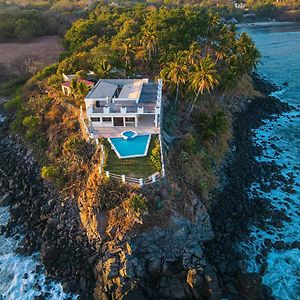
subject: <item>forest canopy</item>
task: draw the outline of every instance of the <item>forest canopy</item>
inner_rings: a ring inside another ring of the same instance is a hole
[[[250,72],[257,62],[260,55],[251,39],[246,33],[239,34],[233,26],[223,24],[217,14],[208,11],[186,7],[171,8],[148,6],[139,4],[132,7],[114,8],[102,5],[93,10],[86,19],[78,19],[65,35],[64,43],[66,50],[58,67],[58,73],[74,73],[82,70],[86,72],[91,69],[100,77],[114,77],[112,70],[126,70],[126,76],[132,76],[141,74],[150,73],[163,76],[166,81],[172,83],[169,77],[170,67],[175,65],[186,66],[188,72],[192,72],[194,67],[190,68],[196,62],[211,60],[214,64],[219,78],[219,86],[229,86],[238,78],[244,74]]]

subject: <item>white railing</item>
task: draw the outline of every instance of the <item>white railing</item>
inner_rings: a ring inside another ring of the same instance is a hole
[[[127,176],[123,174],[116,174],[109,171],[105,171],[105,176],[108,178],[112,178],[124,182],[122,183],[126,183],[135,184],[141,186],[154,183],[161,179],[165,177],[166,173],[165,170],[164,157],[162,145],[161,135],[159,135],[159,139],[161,156],[161,171],[155,173],[151,175],[146,178],[135,178]],[[104,170],[105,156],[105,152],[104,147],[101,143],[100,148],[101,146],[101,159],[99,169],[99,174],[103,174]],[[97,139],[96,141],[97,145],[99,145],[99,141]]]
[[[129,177],[123,174],[121,175],[113,173],[109,172],[111,171],[107,171],[106,170],[105,175],[108,178],[112,178],[120,181],[124,183],[126,183],[138,185],[142,187],[142,186],[154,183],[161,179],[165,176],[163,171],[154,173],[146,178],[137,178]]]
[[[91,133],[90,132],[90,131],[85,122],[85,120],[83,116],[83,113],[82,106],[80,106],[80,121],[82,124],[85,130],[88,137],[90,138]]]
[[[116,107],[93,107],[91,114],[103,114],[105,115],[113,113],[128,114],[136,113],[141,114],[145,114],[149,113],[154,114],[152,113],[157,113],[157,109],[156,109],[160,102],[156,102],[156,107],[154,104],[151,106],[143,105],[145,106],[136,106]]]
[[[162,144],[161,135],[160,133],[159,136],[160,149],[161,155],[161,173],[163,178],[165,175],[165,170],[164,157]]]

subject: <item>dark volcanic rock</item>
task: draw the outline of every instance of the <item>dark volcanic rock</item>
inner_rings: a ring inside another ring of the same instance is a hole
[[[210,263],[217,267],[221,283],[226,289],[225,296],[231,299],[235,298],[238,290],[241,299],[271,299],[269,291],[262,283],[259,274],[249,274],[240,271],[239,267],[235,268],[226,267],[232,260],[239,262],[242,258],[236,250],[236,243],[243,241],[249,243],[249,225],[264,226],[264,219],[271,218],[272,225],[280,224],[281,214],[254,191],[253,198],[249,201],[247,193],[253,182],[260,182],[261,188],[269,191],[277,186],[277,182],[284,181],[280,173],[281,168],[274,163],[258,162],[255,157],[261,154],[262,148],[253,142],[253,129],[260,127],[266,119],[273,119],[279,116],[282,112],[290,110],[289,106],[275,98],[266,96],[254,99],[248,104],[243,112],[236,114],[234,118],[233,131],[232,151],[228,158],[223,171],[227,179],[226,184],[221,191],[219,189],[215,192],[209,212],[216,239],[206,244],[205,253]],[[254,82],[256,86],[262,93],[269,94],[277,89],[255,75]],[[256,259],[259,263],[263,263],[260,274],[264,273],[266,268],[264,256],[268,254],[272,245],[272,240],[266,239],[264,243],[266,247]],[[281,243],[277,243],[277,248],[286,247]]]
[[[89,244],[85,233],[82,229],[77,204],[72,198],[61,199],[53,187],[43,182],[40,176],[40,167],[32,155],[32,151],[27,149],[19,138],[10,134],[8,122],[0,123],[0,205],[9,205],[11,218],[6,226],[1,226],[0,231],[8,236],[14,236],[20,240],[16,251],[25,256],[41,249],[41,259],[46,268],[46,274],[71,286],[70,290],[79,294],[82,299],[91,299],[94,287],[94,281],[93,267],[96,261],[87,259],[96,255],[92,244]],[[42,294],[36,299],[44,299],[44,295]],[[45,269],[37,268],[38,273]],[[77,236],[81,237],[80,241]]]

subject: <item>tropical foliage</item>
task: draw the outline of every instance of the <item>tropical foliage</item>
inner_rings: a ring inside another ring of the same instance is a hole
[[[191,161],[197,167],[196,159],[203,162],[203,172],[209,174],[212,168],[207,155],[201,152],[201,145],[209,140],[217,145],[215,135],[223,135],[224,119],[220,113],[215,116],[210,114],[207,121],[200,117],[197,123],[197,113],[207,95],[219,94],[234,86],[239,79],[253,70],[259,59],[259,54],[248,34],[239,34],[234,27],[222,24],[218,15],[199,9],[188,7],[175,7],[151,6],[142,4],[116,7],[100,4],[85,17],[76,20],[66,34],[64,40],[65,51],[61,56],[58,63],[40,72],[31,79],[20,94],[6,105],[17,109],[16,118],[12,126],[15,131],[22,134],[35,145],[43,160],[42,165],[50,166],[64,170],[64,181],[79,188],[94,159],[98,157],[95,148],[83,141],[80,135],[80,127],[77,116],[78,110],[72,101],[67,102],[61,95],[61,73],[78,75],[70,84],[75,104],[79,104],[88,90],[79,79],[92,70],[101,78],[118,77],[147,77],[151,79],[161,76],[164,80],[164,88],[170,92],[170,99],[176,103],[173,115],[179,120],[178,107],[185,107],[185,121],[191,115],[190,122],[195,124],[196,133],[193,132],[187,135],[179,153],[188,174],[192,169]],[[122,168],[130,171],[126,175],[143,177],[145,170],[161,170],[159,142],[150,144],[149,157],[132,160],[120,160],[109,155],[108,163],[111,169]],[[47,91],[48,96],[41,96],[41,92]],[[200,127],[204,135],[199,134]],[[219,98],[213,97],[216,103]]]

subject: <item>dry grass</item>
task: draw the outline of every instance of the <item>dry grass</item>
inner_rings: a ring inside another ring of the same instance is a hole
[[[29,58],[34,59],[41,68],[47,65],[49,65],[57,61],[59,55],[63,49],[60,43],[60,40],[58,36],[46,36],[44,37],[38,38],[29,43],[14,42],[4,43],[0,43],[0,65],[2,64],[9,69],[9,71],[15,74],[18,73],[18,63],[24,61]]]

